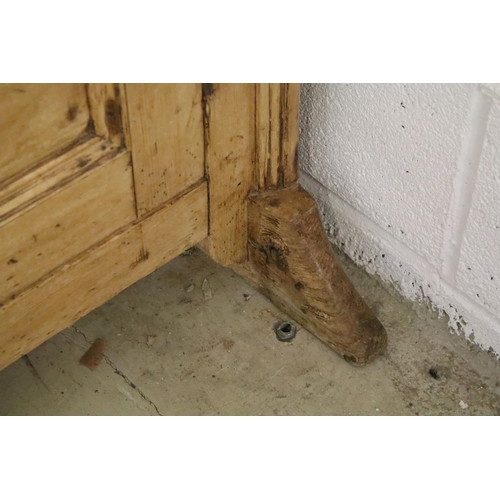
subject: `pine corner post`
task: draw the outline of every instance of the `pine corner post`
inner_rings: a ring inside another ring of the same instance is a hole
[[[209,184],[209,236],[201,246],[217,262],[235,269],[288,315],[328,345],[351,364],[365,365],[386,349],[387,335],[385,329],[360,296],[338,263],[323,228],[315,201],[298,183],[299,84],[203,84],[203,102],[205,133],[205,169]]]

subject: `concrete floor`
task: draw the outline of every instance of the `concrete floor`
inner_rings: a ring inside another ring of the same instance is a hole
[[[307,331],[300,328],[294,341],[288,344],[277,341],[273,328],[276,322],[288,318],[231,270],[217,265],[197,249],[187,255],[183,255],[126,290],[0,373],[0,414],[5,415],[489,415],[500,415],[500,361],[465,340],[449,333],[445,318],[439,318],[423,306],[409,302],[390,292],[341,255],[341,262],[356,286],[387,328],[389,339],[388,351],[369,366],[360,368],[352,367]],[[105,357],[94,372],[79,364],[79,359],[97,337],[106,341]],[[206,301],[201,285],[206,278],[213,297]]]

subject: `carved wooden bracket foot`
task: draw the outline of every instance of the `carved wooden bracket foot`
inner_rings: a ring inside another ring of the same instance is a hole
[[[385,329],[360,296],[338,263],[324,231],[314,199],[300,185],[296,184],[288,188],[256,192],[250,195],[248,201],[248,225],[249,261],[237,269],[274,303],[290,316],[351,363],[357,365],[364,365],[374,358],[387,347],[387,335]]]

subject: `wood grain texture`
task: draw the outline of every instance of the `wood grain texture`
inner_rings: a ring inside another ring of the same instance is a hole
[[[362,365],[367,363],[386,348],[387,336],[384,328],[357,292],[338,263],[324,232],[316,205],[311,196],[299,184],[289,188],[253,193],[249,198],[249,260],[247,264],[236,269],[255,285],[280,308],[352,364]]]
[[[247,257],[247,206],[246,199],[254,181],[255,115],[255,84],[203,84],[204,94],[203,100],[205,135],[205,164],[206,174],[209,181],[209,212],[210,216],[209,237],[201,246],[214,260],[226,266],[245,261]]]
[[[125,288],[153,271],[206,237],[208,224],[207,207],[207,185],[203,182],[189,191],[166,203],[150,214],[128,225],[54,271],[39,282],[0,308],[0,369],[5,367],[90,311],[110,299]]]
[[[0,185],[4,182],[59,150],[76,141],[86,131],[90,118],[85,87],[83,84],[0,84]]]
[[[260,190],[282,188],[292,186],[298,180],[298,155],[297,151],[299,132],[299,114],[300,84],[274,83],[272,84],[256,84],[255,122],[256,170],[257,183]]]
[[[111,141],[104,141],[100,138],[94,137],[71,147],[67,152],[61,152],[52,159],[27,172],[23,175],[0,188],[0,225],[6,218],[10,218],[26,208],[31,204],[35,203],[49,191],[56,189],[65,183],[70,182],[79,176],[111,159],[118,154],[121,147]]]
[[[201,84],[126,84],[126,92],[138,212],[141,216],[180,192],[204,177],[203,132],[203,125],[201,101],[202,97]]]
[[[101,84],[92,83],[87,85],[88,100],[91,113],[94,132],[97,136],[120,144],[124,144],[124,135],[122,113],[122,103],[124,91],[124,85],[107,83]]]
[[[10,300],[46,274],[104,238],[135,218],[135,207],[132,171],[129,153],[123,153],[103,165],[87,172],[72,182],[53,192],[17,215],[4,221],[0,226],[0,303],[5,303]]]
[[[0,164],[7,163],[6,173],[16,161],[29,166],[0,181],[0,221],[26,208],[37,201],[48,193],[102,163],[109,160],[124,148],[126,131],[122,108],[124,89],[123,84],[93,84],[81,85],[65,84],[61,85],[46,85],[0,86],[0,94],[4,94],[5,101],[0,101],[0,120],[4,125],[4,138],[0,130],[0,139],[11,140],[14,146],[18,143],[22,145],[13,161],[8,147],[1,146],[0,154]],[[44,152],[33,164],[33,151]],[[76,134],[69,143],[66,136],[72,130]],[[64,120],[62,126],[54,126],[53,120],[60,120]]]

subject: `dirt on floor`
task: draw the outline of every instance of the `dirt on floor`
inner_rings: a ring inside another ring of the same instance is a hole
[[[360,293],[377,313],[388,332],[388,351],[367,367],[352,367],[301,326],[292,342],[278,342],[274,329],[277,322],[289,319],[230,269],[219,266],[198,249],[184,254],[131,287],[0,372],[0,415],[500,415],[500,362],[491,354],[448,331],[446,318],[440,318],[423,305],[410,302],[388,290],[341,254],[340,261]],[[97,338],[104,340],[104,353],[90,368],[79,361]]]

